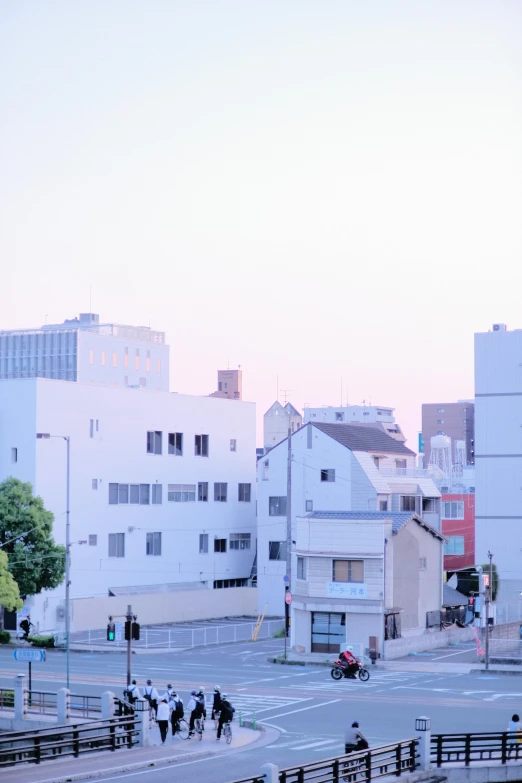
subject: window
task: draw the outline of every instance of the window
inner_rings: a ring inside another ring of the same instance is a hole
[[[90,425],[89,430],[90,438],[93,438],[94,436],[94,420],[92,419],[90,419]]]
[[[440,419],[438,419],[437,422],[438,425],[442,425],[444,424],[444,420]]]
[[[362,583],[364,580],[364,560],[333,560],[332,575],[332,582],[355,582]]]
[[[90,365],[93,365],[94,363],[94,351],[95,350],[91,349],[89,351],[89,361]]]
[[[161,374],[161,360],[159,359],[157,359],[157,373],[160,374]]]
[[[129,504],[129,484],[118,484],[118,504]]]
[[[373,461],[376,467],[379,468],[380,462],[380,458],[377,456],[373,456]]]
[[[400,510],[404,512],[415,512],[416,508],[416,496],[401,496],[400,501]]]
[[[438,435],[443,435],[445,434],[444,431],[440,430],[438,431]]]
[[[464,536],[449,536],[447,541],[444,546],[444,555],[464,555],[465,551],[464,546]]]
[[[96,534],[92,534],[88,536],[88,545],[91,546],[97,546],[97,536]]]
[[[146,378],[142,377],[139,378],[139,383],[140,387],[145,388],[146,386]]]
[[[269,478],[269,461],[268,459],[264,461],[263,466],[263,475],[262,480],[268,480]]]
[[[99,430],[99,421],[97,418],[95,421],[95,427],[97,433]]]
[[[219,502],[227,502],[227,483],[221,483],[217,482],[219,483],[214,483],[214,501]]]
[[[208,482],[198,482],[198,501],[203,502],[208,502]]]
[[[92,490],[97,490],[98,488],[98,480],[96,479],[92,479]]]
[[[306,500],[305,503],[305,508],[306,512],[312,512],[313,510],[313,500]]]
[[[396,459],[395,461],[396,469],[398,469],[402,470],[407,468],[407,463],[406,459]]]
[[[306,579],[305,558],[303,557],[297,557],[297,579],[304,580]]]
[[[208,553],[208,538],[209,538],[208,534],[200,534],[199,537],[199,552],[200,554],[204,554]]]
[[[230,451],[232,452],[236,452],[237,446],[237,440],[235,439],[230,439]]]
[[[12,447],[11,450],[11,462],[13,463],[17,463],[18,457],[18,450],[16,447]]]
[[[161,532],[152,532],[146,534],[146,555],[159,556],[161,555]]]
[[[250,550],[251,546],[251,533],[230,533],[230,539],[229,550]]]
[[[168,502],[195,502],[196,498],[196,485],[172,484],[168,484]]]
[[[208,457],[208,448],[209,436],[205,434],[203,435],[195,435],[195,456],[201,456]]]
[[[147,443],[147,453],[152,454],[162,455],[162,431],[148,431],[147,434],[146,445]]]
[[[214,552],[221,553],[226,553],[227,549],[227,539],[214,539]]]
[[[386,500],[380,500],[379,503],[379,511],[383,511],[384,512],[388,511],[388,501]]]
[[[307,449],[311,449],[313,445],[313,441],[312,440],[313,436],[312,427],[308,425],[307,432]]]
[[[106,353],[103,349],[101,352],[101,365],[104,366],[106,365]]]
[[[125,533],[116,533],[114,534],[108,534],[108,557],[125,557]]]
[[[335,469],[321,469],[321,482],[334,482],[335,480]]]
[[[464,519],[464,501],[447,501],[443,503],[443,519]]]
[[[138,370],[140,369],[140,360],[139,349],[136,349],[135,354],[135,369]]]
[[[130,503],[133,504],[139,504],[140,500],[140,489],[139,485],[135,484],[131,484],[130,487]]]
[[[236,579],[214,580],[213,585],[214,589],[230,588],[237,587],[244,587],[248,586],[248,578],[234,578]]]
[[[146,372],[150,372],[151,367],[151,363],[150,356],[147,356],[146,361]],[[148,353],[150,353],[149,351]]]
[[[438,508],[438,498],[431,498],[427,497],[422,499],[422,511],[429,513],[437,513],[439,509]]]
[[[437,413],[444,413],[444,408],[439,408],[437,411]]]
[[[286,541],[281,542],[275,541],[271,541],[269,544],[269,560],[286,561],[286,550],[287,548]]]
[[[238,501],[243,502],[251,502],[251,483],[238,483]]]
[[[112,357],[112,363],[114,368],[118,367],[117,366],[117,353],[115,352],[113,352]]]
[[[124,350],[124,368],[128,370],[129,362],[128,347],[127,346]]]
[[[335,415],[335,419],[337,422],[341,422],[344,421],[344,413],[342,412],[336,412]]]
[[[177,456],[182,456],[183,452],[183,433],[168,433],[168,453]]]
[[[109,504],[118,504],[118,484],[116,483],[109,483]]]
[[[150,484],[139,484],[139,501],[141,505],[148,505],[150,502]]]
[[[427,558],[425,557],[421,557],[419,560],[419,570],[426,570],[427,568]]]
[[[287,499],[285,495],[280,497],[269,497],[269,516],[286,516],[287,510]]]
[[[162,484],[152,484],[152,503],[157,505],[162,504]]]

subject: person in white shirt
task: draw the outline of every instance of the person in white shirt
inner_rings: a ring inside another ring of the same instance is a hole
[[[162,699],[158,706],[157,713],[157,722],[159,727],[161,739],[161,744],[165,746],[168,731],[169,717],[170,710],[167,701],[164,699]]]
[[[144,689],[144,698],[146,699],[153,711],[154,716],[157,720],[157,711],[158,707],[159,697],[157,690],[152,685],[152,681],[149,679],[145,688]]]
[[[508,740],[508,744],[509,754],[513,751],[518,750],[516,746],[522,742],[522,725],[518,714],[513,714],[512,718],[508,725],[507,731],[509,732]]]
[[[137,700],[141,699],[141,695],[138,687],[137,686],[136,680],[132,680],[132,684],[127,689],[130,704],[134,704]]]
[[[358,722],[354,721],[351,725],[351,727],[345,729],[345,753],[347,754],[352,752],[355,750],[361,750],[369,747],[368,742],[362,732],[360,731]]]
[[[179,729],[179,721],[184,717],[184,707],[182,699],[178,696],[176,692],[172,690],[169,702],[168,702],[171,713],[170,717],[171,719],[172,735],[174,736]]]

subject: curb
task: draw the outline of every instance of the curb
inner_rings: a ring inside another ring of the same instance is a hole
[[[491,674],[509,676],[522,676],[522,670],[505,670],[491,668],[487,670],[485,669],[481,669],[477,671],[481,675],[487,675]],[[471,670],[475,672],[478,670]]]
[[[285,660],[278,658],[271,657],[267,658],[267,662],[277,664],[292,666],[315,666],[328,668],[332,668],[334,664],[333,662],[323,661],[306,661],[289,659]],[[375,665],[371,665],[364,667],[371,671],[383,671],[387,668],[377,664]]]

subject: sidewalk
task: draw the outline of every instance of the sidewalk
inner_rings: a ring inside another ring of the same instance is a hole
[[[121,749],[114,752],[108,751],[82,755],[78,758],[70,757],[54,761],[44,761],[41,765],[23,764],[13,768],[6,768],[1,771],[1,783],[66,783],[97,778],[112,773],[135,770],[177,763],[234,752],[253,744],[263,745],[273,742],[278,734],[274,729],[254,730],[233,724],[233,737],[231,745],[227,745],[223,738],[218,742],[214,731],[209,721],[202,740],[190,739],[185,741],[169,736],[165,747],[161,747],[158,728],[153,728],[151,732],[151,740],[154,744],[146,748]]]

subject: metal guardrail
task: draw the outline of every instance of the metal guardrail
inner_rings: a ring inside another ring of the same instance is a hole
[[[0,768],[23,763],[40,763],[44,761],[69,756],[77,757],[85,753],[107,750],[114,751],[124,746],[131,748],[136,742],[138,719],[134,716],[126,716],[90,723],[67,726],[57,726],[52,728],[27,732],[11,732],[0,735]]]
[[[413,772],[417,765],[418,754],[417,750],[418,738],[412,738],[398,742],[372,748],[309,764],[285,769],[279,773],[279,783],[342,783],[347,780],[356,783],[368,783],[379,778]],[[264,780],[264,775],[235,781],[231,783],[258,783]]]
[[[24,699],[24,713],[31,713],[51,715],[57,715],[57,694],[52,692],[34,691],[26,691]]]
[[[515,734],[508,732],[483,732],[481,733],[439,734],[431,736],[431,762],[438,767],[448,764],[463,763],[466,767],[476,762],[493,761],[504,763],[511,760],[522,760],[522,734]]]
[[[84,718],[95,717],[101,714],[101,696],[85,695],[71,694],[69,708],[74,717],[80,717]]]

